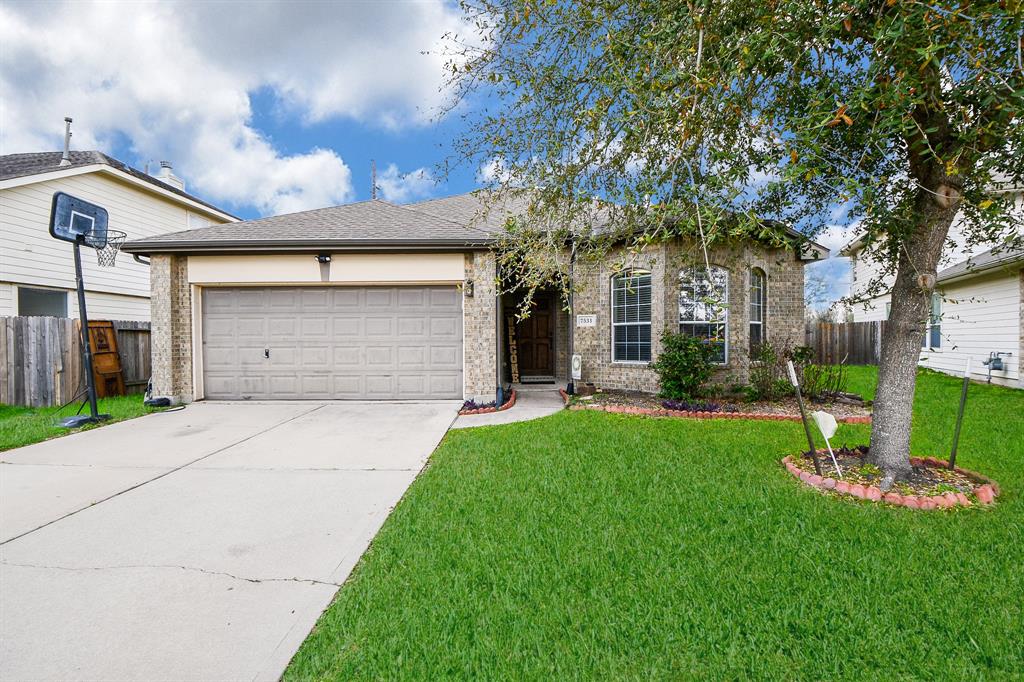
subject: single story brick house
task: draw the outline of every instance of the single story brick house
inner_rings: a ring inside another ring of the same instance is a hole
[[[582,360],[582,380],[600,387],[658,391],[657,377],[648,364],[659,355],[661,330],[671,328],[714,339],[723,378],[745,382],[749,368],[749,348],[760,339],[803,343],[803,263],[829,255],[826,248],[808,242],[801,250],[770,248],[749,240],[711,251],[712,270],[693,267],[692,248],[679,240],[650,246],[620,271],[610,261],[578,272],[573,321],[555,292],[540,292],[527,320],[516,320],[514,294],[497,295],[496,262],[491,248],[507,217],[499,211],[483,211],[479,192],[401,206],[377,200],[154,236],[127,243],[123,250],[151,259],[153,393],[186,401],[205,399],[492,399],[513,381],[566,383],[570,374],[569,343]],[[709,293],[728,302],[722,308],[704,305]]]

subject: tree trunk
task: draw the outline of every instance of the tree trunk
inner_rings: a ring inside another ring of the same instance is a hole
[[[956,214],[960,194],[952,178],[942,177],[928,189],[919,189],[915,204],[916,223],[905,238],[900,241],[897,273],[891,292],[891,306],[887,325],[882,340],[878,383],[874,405],[869,460],[881,468],[884,474],[883,489],[888,489],[894,481],[905,477],[912,469],[909,461],[912,412],[916,380],[917,364],[931,309],[931,296],[936,285],[935,276],[948,230]]]

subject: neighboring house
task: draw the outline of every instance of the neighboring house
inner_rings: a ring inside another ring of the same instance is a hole
[[[859,234],[841,248],[838,255],[850,258],[851,266],[851,279],[850,296],[855,302],[844,303],[842,311],[850,315],[855,322],[884,320],[888,318],[890,298],[887,292],[893,281],[893,275],[882,277],[880,293],[872,297],[867,297],[866,293],[875,281],[882,270],[882,266],[870,247],[865,245],[865,234]],[[958,216],[950,228],[946,245],[938,267],[940,271],[986,251],[991,245],[979,245],[969,246]],[[1024,221],[1024,189],[1008,187],[1000,191],[1013,195],[1013,209]]]
[[[161,164],[161,175],[154,178],[98,151],[71,151],[68,164],[61,165],[62,152],[27,153],[0,156],[0,300],[0,316],[31,315],[74,317],[78,315],[72,244],[53,239],[48,231],[52,197],[59,190],[108,209],[110,229],[125,231],[132,240],[162,233],[235,221],[236,217],[184,191],[184,184],[172,174],[170,164]],[[146,321],[150,319],[149,268],[123,254],[112,268],[99,268],[94,254],[86,248],[82,255],[87,304],[91,318]]]
[[[988,377],[988,369],[980,363],[994,352],[1004,353],[1003,370],[992,372],[992,382],[1010,386],[1020,386],[1019,359],[1022,351],[1021,330],[1022,310],[1021,251],[989,249],[983,246],[968,248],[958,220],[951,228],[947,247],[940,261],[937,290],[933,296],[931,314],[922,343],[919,365],[961,375],[968,355],[973,358],[973,376]],[[845,306],[854,322],[887,320],[890,308],[890,295],[884,291],[891,285],[892,275],[881,278],[883,293],[865,300],[866,291],[878,277],[881,269],[861,234],[843,247],[839,255],[850,257],[852,275],[851,298],[858,301]],[[1015,211],[1024,218],[1024,193],[1016,187],[1004,190],[1013,194]]]
[[[497,296],[495,256],[490,249],[508,214],[495,210],[480,219],[480,195],[475,193],[402,206],[376,200],[146,238],[129,243],[124,250],[151,257],[153,320],[153,377],[155,393],[182,399],[494,399],[497,386],[511,384],[517,369],[519,381],[565,383],[569,375],[569,333],[583,362],[583,379],[602,387],[656,391],[658,379],[649,364],[660,352],[662,329],[675,329],[713,340],[724,380],[746,381],[749,370],[749,347],[762,339],[801,344],[803,337],[803,260],[827,256],[827,249],[811,243],[801,253],[747,241],[711,250],[712,273],[709,277],[698,250],[678,240],[648,248],[625,270],[614,270],[611,259],[579,274],[574,325],[553,291],[539,292],[529,319],[515,320],[516,295]],[[722,299],[723,306],[706,305],[708,298]]]
[[[938,272],[938,294],[933,301],[933,317],[928,327],[926,345],[921,354],[919,365],[962,376],[968,356],[972,362],[972,377],[985,378],[990,374],[982,361],[999,352],[1004,369],[991,371],[992,382],[1014,387],[1024,387],[1021,380],[1020,359],[1024,349],[1024,250],[1014,250],[995,253],[990,250]]]

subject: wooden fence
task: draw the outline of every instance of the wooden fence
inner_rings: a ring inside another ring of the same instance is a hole
[[[80,323],[77,319],[49,317],[0,317],[0,404],[31,406],[61,405],[72,400],[84,390],[85,383],[81,359]],[[114,321],[118,346],[126,389],[130,393],[144,392],[151,371],[150,322]]]
[[[815,350],[816,362],[823,364],[834,364],[842,362],[853,365],[871,365],[878,364],[881,347],[881,337],[886,323],[882,320],[873,322],[819,323],[808,325],[806,332],[806,344]]]

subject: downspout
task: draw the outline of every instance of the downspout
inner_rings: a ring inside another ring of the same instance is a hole
[[[137,254],[133,254],[133,260],[138,263],[148,266],[150,265],[150,261],[143,256]]]

